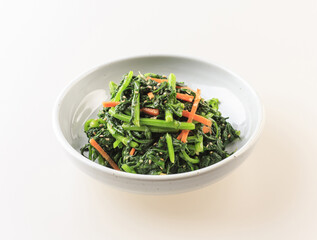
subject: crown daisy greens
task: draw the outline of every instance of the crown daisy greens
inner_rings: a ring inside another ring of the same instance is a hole
[[[84,130],[90,142],[81,149],[82,154],[91,160],[107,167],[131,173],[157,175],[181,173],[195,170],[209,166],[222,160],[230,155],[225,149],[228,144],[239,138],[240,132],[236,130],[218,110],[219,100],[215,98],[206,101],[202,98],[200,89],[194,90],[186,86],[181,82],[176,82],[176,76],[171,73],[168,78],[166,76],[151,73],[135,75],[131,71],[123,77],[119,85],[111,81],[109,85],[111,96],[111,102],[103,102],[103,108],[99,113],[97,118],[86,121]]]

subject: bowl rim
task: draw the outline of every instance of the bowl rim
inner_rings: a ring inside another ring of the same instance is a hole
[[[112,175],[116,177],[121,177],[129,179],[145,181],[163,181],[178,180],[188,178],[199,175],[205,174],[223,166],[232,161],[236,158],[242,155],[256,143],[263,131],[265,119],[265,109],[260,97],[252,86],[240,76],[223,66],[212,61],[187,55],[165,54],[150,54],[148,55],[136,55],[120,58],[116,58],[105,62],[94,67],[89,70],[84,72],[76,77],[65,86],[60,93],[57,98],[53,108],[53,130],[59,142],[69,154],[86,165],[101,172]],[[60,127],[59,121],[60,113],[60,107],[65,97],[71,88],[84,78],[96,71],[103,68],[108,65],[119,63],[123,61],[146,58],[158,58],[156,57],[176,58],[195,61],[214,66],[219,69],[226,72],[242,82],[255,97],[261,109],[258,113],[260,115],[260,119],[254,131],[248,140],[243,146],[230,156],[213,165],[189,172],[166,175],[150,175],[129,173],[122,171],[118,171],[111,168],[105,167],[88,159],[80,154],[77,150],[74,149],[66,139]]]

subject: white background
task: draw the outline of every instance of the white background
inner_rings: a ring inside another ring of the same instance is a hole
[[[0,105],[1,109],[0,168],[0,239],[189,239],[317,239],[317,171],[316,146],[317,58],[317,1],[250,1],[170,1],[57,1],[0,1],[0,62],[1,66]],[[172,196],[147,196],[125,193],[107,186],[85,175],[71,164],[54,135],[51,121],[53,104],[63,87],[82,72],[112,59],[133,55],[167,53],[196,56],[222,64],[245,78],[260,93],[266,108],[266,124],[263,134],[250,158],[238,169],[224,180],[200,190]]]

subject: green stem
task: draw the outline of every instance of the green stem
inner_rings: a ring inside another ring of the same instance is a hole
[[[197,138],[197,142],[195,144],[195,151],[197,155],[201,152],[203,152],[203,137],[202,135],[198,135]]]
[[[168,78],[168,83],[170,87],[171,85],[171,87],[175,92],[176,88],[176,76],[172,73],[171,73]]]
[[[127,124],[123,124],[122,126],[124,130],[137,131],[145,132],[147,129],[152,132],[158,133],[173,132],[177,132],[180,130],[176,129],[168,128],[157,127],[149,126],[150,127],[144,126],[139,126],[141,127],[129,125]]]
[[[140,81],[138,80],[134,82],[134,89],[132,102],[131,111],[131,115],[132,121],[136,126],[140,126]]]
[[[121,167],[125,172],[132,173],[136,173],[136,171],[132,168],[126,164],[122,164]]]
[[[172,91],[171,94],[174,94],[176,90],[176,76],[172,73],[171,73],[168,78],[168,84]],[[172,122],[173,120],[173,111],[169,109],[166,109],[165,114],[165,120],[168,122]],[[173,102],[172,99],[169,99],[168,102],[170,104],[174,103]]]
[[[172,122],[173,120],[173,112],[171,110],[167,109],[166,108],[165,114],[165,118],[166,122]]]
[[[175,161],[175,157],[173,144],[171,135],[167,133],[166,134],[166,139],[168,150],[170,160],[173,164]]]
[[[131,141],[127,138],[123,136],[120,134],[116,133],[116,132],[112,127],[109,122],[108,124],[107,122],[107,130],[109,130],[109,131],[113,137],[122,142],[124,145],[134,147],[134,148],[139,146],[139,144],[133,141]]]
[[[130,71],[126,77],[125,78],[123,83],[120,87],[113,100],[114,101],[120,101],[120,98],[123,91],[127,88],[130,83],[131,80],[133,76],[133,71]]]
[[[120,140],[116,139],[116,140],[113,144],[113,148],[114,148],[118,147],[121,142]]]
[[[140,124],[143,125],[154,126],[159,127],[176,129],[181,130],[193,130],[195,129],[195,125],[192,123],[183,122],[175,121],[175,120],[172,122],[167,122],[163,120],[146,118],[140,118]],[[129,122],[130,120],[130,116],[123,114],[118,114],[117,112],[116,114],[114,109],[110,109],[109,112],[110,115],[120,120],[125,122]]]
[[[118,86],[117,85],[117,84],[112,81],[110,81],[109,84],[110,94],[112,95],[114,93]]]
[[[198,158],[194,158],[196,159],[190,157],[186,152],[185,150],[181,150],[181,152],[180,156],[185,160],[189,162],[194,164],[199,163],[200,160]]]

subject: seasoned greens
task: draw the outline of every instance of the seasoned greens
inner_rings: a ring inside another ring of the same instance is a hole
[[[209,166],[222,160],[230,155],[225,149],[227,145],[239,137],[240,132],[234,129],[227,119],[221,115],[218,109],[219,103],[218,99],[204,100],[200,95],[200,89],[192,90],[181,82],[176,82],[176,76],[171,73],[168,77],[151,73],[135,75],[131,71],[123,77],[119,85],[111,81],[109,85],[112,101],[103,103],[104,108],[99,113],[97,118],[87,120],[83,128],[90,142],[81,149],[82,154],[91,160],[105,166],[131,173],[157,175],[181,173],[195,170]]]

